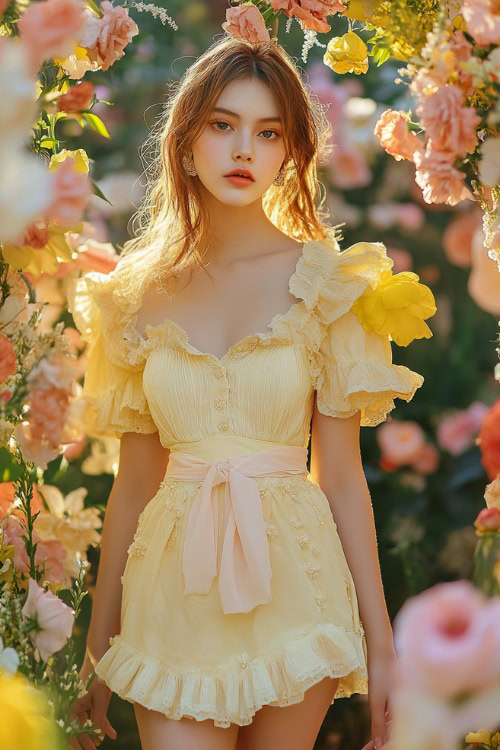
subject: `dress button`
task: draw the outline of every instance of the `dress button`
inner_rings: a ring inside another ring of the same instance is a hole
[[[215,376],[219,379],[221,379],[224,375],[223,371],[221,370],[216,370],[215,372]]]
[[[215,402],[215,405],[218,410],[222,410],[224,408],[225,402],[224,400],[220,399]]]
[[[219,430],[223,431],[223,432],[228,430],[229,426],[227,422],[221,422],[218,427],[219,427]]]

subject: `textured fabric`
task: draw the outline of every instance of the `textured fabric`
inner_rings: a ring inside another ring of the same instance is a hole
[[[218,586],[224,613],[250,612],[256,605],[272,601],[270,583],[272,574],[266,530],[258,488],[253,480],[254,476],[290,473],[307,473],[307,448],[295,446],[278,446],[272,449],[260,450],[248,455],[235,455],[225,460],[216,459],[206,462],[190,454],[175,451],[170,455],[166,477],[191,480],[202,477],[202,483],[190,510],[183,552],[184,593],[208,594],[217,571],[217,543],[215,531],[218,525],[216,504],[212,499],[212,491],[220,482],[225,482],[225,500],[224,536]]]
[[[70,294],[70,309],[83,338],[90,344],[88,367],[83,390],[87,403],[85,419],[90,434],[120,436],[125,432],[159,432],[160,442],[174,454],[179,451],[211,463],[283,446],[308,447],[315,390],[320,413],[344,418],[361,411],[361,425],[376,425],[386,418],[397,396],[409,402],[424,378],[403,366],[393,364],[390,337],[364,330],[351,307],[369,285],[375,287],[382,272],[393,268],[382,243],[358,243],[341,252],[335,240],[306,242],[288,286],[296,301],[286,314],[276,314],[266,331],[242,338],[221,359],[193,347],[185,330],[171,319],[145,329],[144,338],[135,327],[142,299],[125,294],[120,279],[120,265],[109,275],[92,272],[77,280]],[[184,593],[183,550],[191,510],[203,481],[165,477],[159,489],[141,513],[124,572],[120,634],[110,639],[110,647],[96,666],[97,675],[122,697],[173,717],[212,718],[217,726],[246,725],[263,704],[282,706],[303,700],[305,690],[326,676],[340,677],[336,698],[367,692],[366,646],[354,585],[326,495],[308,474],[255,477],[267,534],[271,572],[271,600],[245,612],[224,614],[216,576],[207,594]],[[217,556],[216,568],[219,572],[228,508],[226,481],[212,488]]]

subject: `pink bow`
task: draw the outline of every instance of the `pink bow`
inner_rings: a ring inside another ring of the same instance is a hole
[[[218,517],[217,495],[212,490],[225,481],[224,516],[224,534],[220,565],[218,588],[224,613],[250,612],[258,604],[268,603],[272,600],[270,583],[272,574],[266,528],[259,491],[254,476],[290,473],[307,473],[307,447],[279,445],[274,448],[243,455],[232,456],[224,460],[216,459],[208,462],[191,454],[178,451],[171,452],[165,477],[189,480],[203,480],[190,510],[183,551],[184,594],[208,594],[217,571]]]

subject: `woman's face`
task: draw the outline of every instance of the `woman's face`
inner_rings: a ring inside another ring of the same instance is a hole
[[[260,80],[252,78],[229,83],[216,102],[204,129],[192,147],[193,158],[199,179],[208,191],[225,205],[245,206],[259,199],[272,184],[285,158],[285,149],[283,139],[283,129],[279,120],[279,114],[274,97],[269,88]],[[255,181],[245,181],[241,186],[223,176],[237,168],[248,169],[252,174]],[[219,107],[228,110],[232,113],[218,111]]]

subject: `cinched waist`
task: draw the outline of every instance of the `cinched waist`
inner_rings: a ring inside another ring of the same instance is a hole
[[[258,604],[268,603],[272,600],[270,583],[272,574],[269,556],[269,548],[260,495],[254,476],[307,473],[307,447],[274,444],[273,448],[206,461],[193,454],[180,451],[171,451],[165,477],[189,480],[202,480],[189,514],[183,552],[184,594],[208,594],[217,571],[218,507],[213,491],[218,484],[225,483],[224,509],[224,529],[218,586],[224,613],[250,612]]]

